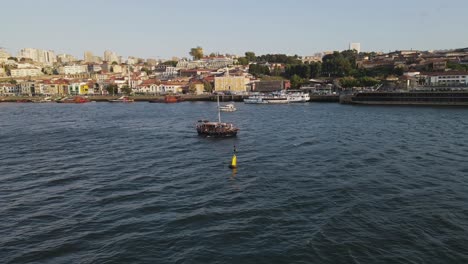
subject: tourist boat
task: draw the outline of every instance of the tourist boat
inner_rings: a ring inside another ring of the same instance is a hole
[[[196,129],[198,133],[198,135],[208,137],[232,137],[236,136],[239,130],[237,127],[236,127],[231,123],[225,123],[221,122],[221,118],[219,102],[219,95],[218,98],[218,122],[211,122],[207,120],[199,120],[196,126]]]
[[[257,93],[257,95],[253,95],[248,98],[244,99],[244,103],[249,104],[285,104],[289,103],[287,96],[282,94],[259,95]]]
[[[219,109],[220,111],[227,112],[233,112],[237,110],[234,105],[235,104],[228,104],[224,106],[220,106]]]
[[[292,103],[301,103],[310,101],[310,97],[309,93],[298,92],[295,92],[291,93],[286,93],[286,96],[289,102]]]
[[[91,101],[87,98],[79,96],[76,96],[72,98],[62,98],[62,99],[55,101],[58,103],[87,103]]]
[[[274,96],[270,96],[263,98],[263,100],[270,104],[285,104],[289,103],[287,96],[279,95],[272,95]]]
[[[134,99],[131,99],[127,96],[123,96],[117,99],[109,100],[108,100],[109,102],[114,103],[129,103],[134,102]]]
[[[264,104],[269,102],[263,100],[264,96],[260,95],[253,95],[246,98],[244,99],[244,103],[247,104]]]

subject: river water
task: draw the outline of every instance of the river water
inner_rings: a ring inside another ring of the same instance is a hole
[[[468,108],[396,107],[372,107],[313,103],[289,105],[248,105],[237,103],[238,112],[222,114],[223,121],[232,121],[241,129],[237,138],[217,139],[198,137],[193,124],[199,119],[216,119],[216,104],[208,102],[186,102],[178,104],[152,104],[144,103],[122,104],[95,103],[83,104],[0,104],[0,258],[2,263],[468,263]],[[238,168],[236,172],[229,169],[233,145],[238,146]]]

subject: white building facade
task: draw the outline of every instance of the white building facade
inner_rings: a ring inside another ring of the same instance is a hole
[[[11,69],[11,77],[15,78],[16,77],[31,77],[44,75],[40,69],[34,68],[19,68],[17,69]]]
[[[62,74],[68,75],[75,74],[86,73],[87,71],[87,66],[85,65],[70,65],[68,66],[64,66],[59,68],[59,73]]]

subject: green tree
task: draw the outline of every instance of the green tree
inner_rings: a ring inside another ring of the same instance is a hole
[[[364,87],[371,87],[377,85],[379,82],[380,81],[372,77],[368,77],[366,76],[358,79],[359,83],[359,86]]]
[[[110,84],[105,87],[107,88],[105,88],[108,93],[109,94],[110,94],[114,95],[118,93],[118,86],[115,84]]]
[[[193,82],[191,85],[190,83],[189,89],[189,93],[194,94],[196,93],[196,86]]]
[[[8,57],[8,60],[13,60],[17,62],[18,62],[18,59],[15,57]]]
[[[299,89],[301,86],[301,85],[305,83],[305,80],[299,76],[297,75],[293,75],[290,80],[291,84],[291,88],[295,89]]]
[[[322,67],[322,63],[318,62],[313,62],[309,64],[310,72],[310,77],[312,78],[316,78],[320,76],[321,75]]]
[[[17,81],[13,79],[10,79],[8,82],[11,84],[17,84]]]
[[[448,61],[447,64],[447,68],[452,69],[450,70],[464,71],[468,71],[468,65],[465,65],[457,63],[450,61]]]
[[[121,88],[121,92],[126,95],[130,95],[132,93],[132,89],[128,86],[126,85]]]
[[[341,53],[336,51],[332,54],[328,54],[323,57],[322,70],[322,74],[328,76],[340,77],[349,75],[355,66],[355,62],[354,51],[345,51]]]
[[[145,67],[142,67],[141,70],[142,72],[146,72],[147,76],[148,76],[153,72],[151,70]]]
[[[270,71],[268,66],[264,65],[254,64],[250,64],[249,67],[249,73],[257,77],[261,75],[270,75]]]
[[[249,64],[249,60],[245,57],[242,57],[238,58],[238,63],[241,65],[245,66]]]
[[[246,58],[249,62],[253,62],[256,61],[256,56],[254,52],[248,51],[250,52],[245,52],[245,56]]]
[[[209,84],[211,83],[207,81],[203,81],[204,87],[204,91],[207,92],[211,93],[213,92],[213,88],[211,84]]]
[[[286,77],[292,77],[293,75],[297,75],[301,78],[309,79],[310,77],[310,69],[309,65],[303,64],[299,64],[297,65],[287,65],[285,73]]]
[[[272,72],[271,73],[272,76],[280,76],[282,72],[281,68],[277,66],[278,67],[274,67]]]
[[[360,86],[359,81],[353,77],[349,76],[351,77],[345,77],[340,79],[340,85],[345,88],[357,87]]]
[[[162,63],[162,65],[173,66],[171,67],[176,67],[178,62],[176,61],[166,61]]]
[[[202,58],[203,58],[203,48],[199,46],[195,47],[197,48],[192,48],[189,53],[193,58],[194,60],[198,60]]]

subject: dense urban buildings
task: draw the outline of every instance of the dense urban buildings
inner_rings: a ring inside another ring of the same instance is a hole
[[[90,51],[85,51],[82,60],[66,53],[55,55],[54,51],[31,48],[22,48],[14,58],[6,49],[0,49],[0,95],[108,95],[111,87],[117,87],[117,93],[125,91],[135,94],[149,94],[186,93],[199,94],[217,92],[237,93],[258,92],[268,92],[285,89],[301,89],[322,94],[345,89],[391,89],[395,90],[422,89],[429,87],[468,87],[468,48],[434,51],[403,50],[386,53],[378,52],[361,52],[360,43],[349,43],[349,50],[341,51],[325,51],[305,56],[290,56],[283,54],[269,54],[257,56],[252,52],[246,52],[245,56],[212,54],[193,59],[175,58],[166,61],[158,59],[129,56],[125,59],[112,50],[105,50],[100,58]]]

